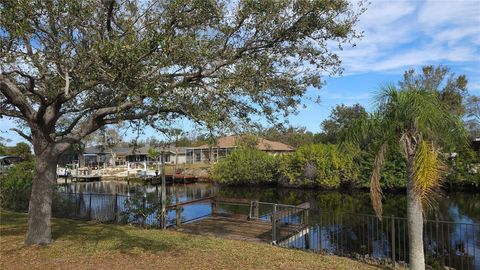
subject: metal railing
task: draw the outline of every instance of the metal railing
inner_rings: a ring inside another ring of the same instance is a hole
[[[310,250],[316,252],[346,256],[368,261],[376,260],[376,263],[407,266],[409,261],[408,246],[408,224],[406,218],[391,216],[385,216],[380,220],[374,215],[351,213],[335,213],[318,210],[309,210],[310,221],[296,236],[278,243],[284,247]],[[426,259],[426,263],[435,269],[443,269],[447,267],[455,269],[480,269],[480,242],[478,238],[480,231],[480,224],[463,223],[435,220],[426,220],[424,224],[424,247]]]
[[[353,257],[357,259],[394,265],[407,266],[409,260],[408,247],[408,225],[406,217],[384,216],[380,221],[375,215],[354,213],[338,213],[312,209],[304,205],[290,205],[269,203],[243,199],[231,199],[208,197],[185,202],[168,202],[167,211],[167,226],[177,226],[214,215],[225,215],[238,218],[262,221],[271,223],[272,243],[287,248],[301,249],[330,254]],[[59,193],[54,203],[53,212],[54,216],[60,217],[126,224],[126,223],[152,227],[160,227],[161,223],[160,211],[161,207],[158,196],[80,193]],[[426,263],[436,269],[442,269],[446,266],[455,269],[480,269],[480,224],[433,220],[426,220],[424,224],[424,239]]]

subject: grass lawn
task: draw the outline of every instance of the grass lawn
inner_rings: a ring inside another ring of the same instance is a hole
[[[185,234],[171,230],[164,231],[153,229],[149,230],[128,226],[105,224],[64,219],[52,219],[54,242],[49,246],[24,246],[23,242],[26,231],[27,215],[23,214],[0,210],[0,269],[350,269],[354,270],[378,268],[345,258],[321,255],[302,251],[285,249],[268,245]]]

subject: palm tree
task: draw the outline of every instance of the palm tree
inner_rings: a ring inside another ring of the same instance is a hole
[[[354,138],[357,142],[368,137],[372,140],[373,147],[376,151],[371,177],[371,183],[370,190],[373,207],[378,218],[382,217],[382,192],[380,186],[381,170],[388,146],[399,147],[407,162],[407,209],[410,269],[425,269],[423,238],[423,212],[431,205],[436,190],[440,187],[444,169],[440,149],[444,151],[455,142],[466,140],[466,134],[461,121],[457,116],[450,114],[434,92],[420,89],[397,89],[391,85],[381,89],[376,98],[376,111],[366,120],[357,127]]]

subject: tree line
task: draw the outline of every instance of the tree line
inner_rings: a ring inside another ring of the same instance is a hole
[[[371,173],[376,154],[374,142],[368,138],[362,138],[356,142],[355,147],[346,147],[351,135],[351,131],[358,123],[367,122],[372,116],[361,104],[348,105],[340,104],[333,109],[329,117],[321,122],[321,131],[315,134],[303,128],[290,127],[283,129],[271,128],[258,132],[257,136],[291,145],[297,148],[295,154],[273,158],[276,162],[260,162],[255,165],[275,163],[276,165],[263,167],[266,177],[264,182],[293,186],[310,186],[328,188],[353,187],[362,188],[370,188]],[[445,182],[444,187],[480,187],[480,174],[478,167],[480,160],[479,152],[472,148],[471,143],[480,133],[480,122],[479,97],[467,94],[467,78],[463,75],[456,76],[443,66],[425,66],[420,71],[408,70],[404,73],[404,78],[396,85],[401,89],[419,89],[431,95],[429,99],[437,99],[449,115],[456,117],[461,120],[467,133],[464,139],[460,130],[451,144],[442,146],[440,158],[446,167],[444,175]],[[248,156],[268,161],[272,158],[259,154],[252,154],[253,149],[234,154],[228,160],[217,165],[212,172],[213,178],[223,183],[256,183],[263,181],[255,178],[261,175],[261,171],[245,170],[244,175],[235,168],[249,165],[256,162],[246,161]],[[390,144],[385,148],[380,183],[381,187],[389,189],[407,188],[407,161],[398,145]],[[425,112],[430,118],[435,115]],[[273,167],[273,172],[267,169]],[[273,174],[275,180],[271,180]]]

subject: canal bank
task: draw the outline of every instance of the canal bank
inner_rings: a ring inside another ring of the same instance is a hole
[[[360,262],[351,259],[334,256],[329,256],[294,250],[285,249],[264,244],[254,243],[203,236],[198,236],[167,230],[145,230],[134,227],[54,218],[52,219],[54,243],[44,247],[32,246],[27,247],[23,245],[24,236],[26,231],[27,215],[0,210],[1,219],[0,224],[0,269],[53,269],[74,268],[97,269],[131,269],[134,264],[136,269],[232,269],[356,269],[360,270],[375,269],[383,269],[378,266]]]
[[[382,221],[377,220],[371,209],[369,194],[365,192],[341,193],[332,191],[328,192],[309,189],[289,189],[274,187],[229,187],[203,183],[193,183],[167,186],[167,200],[170,205],[197,200],[196,204],[185,205],[178,209],[172,209],[168,214],[169,224],[173,227],[179,215],[181,220],[187,222],[211,216],[214,210],[211,203],[200,200],[211,196],[250,201],[245,205],[233,205],[225,204],[217,206],[214,211],[228,214],[245,215],[252,213],[251,202],[258,201],[270,203],[259,209],[260,217],[267,219],[274,210],[272,204],[283,204],[296,205],[307,201],[310,206],[308,216],[308,238],[297,238],[293,241],[286,242],[286,247],[297,248],[379,261],[391,262],[393,253],[396,261],[401,264],[407,261],[408,240],[406,234],[405,195],[397,193],[385,195],[384,205],[385,215]],[[480,248],[477,237],[480,233],[478,205],[479,194],[462,192],[446,194],[439,200],[435,209],[427,214],[425,226],[425,242],[429,263],[436,263],[439,257],[442,263],[460,269],[476,269],[480,264]],[[124,208],[125,213],[135,213],[140,209],[150,209],[151,213],[142,221],[134,218],[129,214],[130,222],[156,227],[158,218],[155,208],[159,195],[158,186],[142,185],[130,185],[118,182],[103,182],[99,183],[80,183],[65,187],[64,191],[74,201],[74,205],[81,205],[80,212],[84,218],[91,213],[111,221],[113,205]],[[304,217],[294,216],[290,219],[282,220],[284,224],[296,223]],[[137,202],[136,204],[125,202]]]

